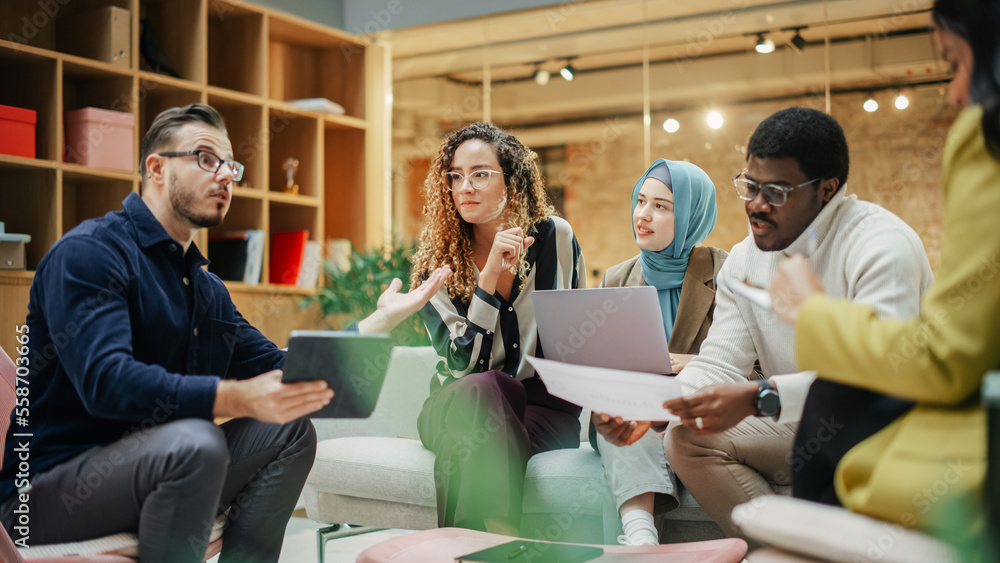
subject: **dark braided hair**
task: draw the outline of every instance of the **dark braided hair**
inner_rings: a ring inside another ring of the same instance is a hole
[[[987,148],[996,160],[1000,160],[1000,3],[995,0],[936,0],[933,9],[933,19],[938,26],[962,38],[970,45],[973,55],[973,66],[971,79],[970,96],[972,103],[981,105],[983,109],[982,126]]]
[[[824,179],[837,178],[841,187],[846,183],[849,169],[849,150],[843,130],[834,118],[820,111],[799,107],[792,107],[780,111],[763,120],[750,137],[747,150],[747,161],[751,156],[763,159],[793,157],[805,175],[810,179],[819,178]]]

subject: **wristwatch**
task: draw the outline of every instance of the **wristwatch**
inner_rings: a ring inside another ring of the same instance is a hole
[[[781,409],[781,404],[777,389],[766,379],[760,379],[756,381],[758,388],[755,400],[756,417],[772,417],[777,419]]]

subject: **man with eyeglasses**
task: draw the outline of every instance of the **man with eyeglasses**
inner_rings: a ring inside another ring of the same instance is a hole
[[[670,424],[663,440],[667,457],[678,478],[728,536],[739,535],[729,519],[733,507],[772,492],[771,484],[788,485],[801,463],[795,456],[822,455],[822,445],[848,421],[832,420],[816,440],[816,451],[791,451],[803,404],[815,374],[799,373],[794,358],[794,329],[781,321],[771,308],[763,307],[732,291],[733,284],[767,287],[780,259],[797,253],[809,255],[825,287],[839,297],[869,304],[883,317],[908,318],[918,313],[920,296],[933,279],[920,238],[902,220],[881,207],[844,194],[850,161],[846,139],[838,121],[820,111],[789,107],[760,122],[747,144],[746,169],[734,177],[735,190],[744,203],[751,235],[734,247],[720,272],[713,324],[698,354],[678,376],[686,396],[663,405],[682,420]],[[751,379],[757,363],[765,379]]]
[[[132,193],[123,201],[123,210],[81,223],[53,246],[39,264],[31,288],[26,332],[31,338],[26,363],[30,370],[31,435],[25,439],[16,425],[8,434],[0,483],[0,520],[10,532],[25,510],[30,510],[30,545],[86,540],[121,532],[137,532],[142,562],[201,562],[204,557],[213,520],[229,509],[220,562],[277,562],[285,529],[313,461],[317,434],[306,416],[329,402],[334,392],[323,382],[281,383],[284,353],[239,315],[222,280],[202,268],[208,262],[191,241],[199,229],[221,224],[230,205],[233,184],[242,178],[244,166],[235,161],[222,117],[210,106],[194,104],[164,111],[154,121],[141,147],[142,196]],[[447,268],[432,273],[426,284],[405,295],[396,280],[380,298],[378,311],[357,325],[360,332],[386,332],[427,303],[447,274]],[[17,475],[19,449],[30,452],[30,478]],[[215,426],[215,417],[232,419]]]

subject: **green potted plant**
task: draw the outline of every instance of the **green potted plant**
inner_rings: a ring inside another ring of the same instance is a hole
[[[302,304],[303,308],[313,303],[318,304],[329,327],[336,330],[342,329],[353,323],[361,320],[375,310],[378,298],[394,278],[401,278],[403,285],[401,291],[406,292],[410,286],[409,276],[412,266],[412,258],[416,249],[412,244],[392,244],[380,249],[368,248],[359,253],[352,245],[349,262],[350,266],[345,269],[326,259],[323,266],[325,274],[321,293],[307,297]],[[420,315],[415,313],[390,333],[395,345],[418,346],[429,345],[430,341]]]

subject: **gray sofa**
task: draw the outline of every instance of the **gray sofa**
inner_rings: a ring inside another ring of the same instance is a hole
[[[434,454],[424,449],[417,436],[416,419],[429,392],[429,382],[438,360],[432,347],[395,348],[377,407],[369,420],[314,420],[320,440],[315,463],[303,491],[307,515],[317,522],[418,530],[437,527],[433,473]],[[585,438],[590,412],[581,414],[583,433],[580,447],[543,453],[532,457],[527,468],[522,526],[523,537],[555,541],[615,544],[622,526],[606,483],[600,458]],[[663,543],[723,538],[721,531],[682,487],[680,507],[657,517]]]

